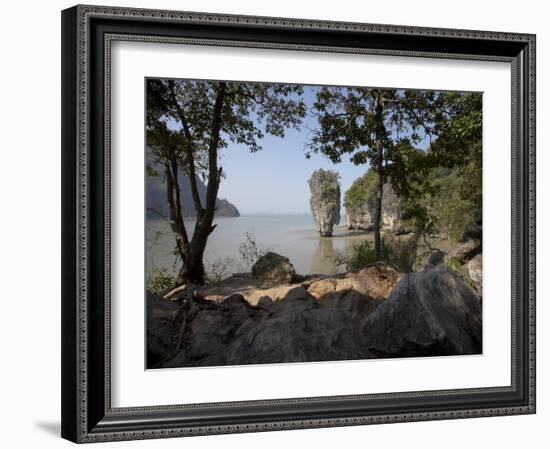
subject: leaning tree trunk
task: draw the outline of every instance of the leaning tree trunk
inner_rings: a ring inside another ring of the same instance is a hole
[[[374,209],[374,233],[375,255],[376,259],[379,260],[381,256],[382,245],[381,244],[381,230],[382,208],[382,201],[384,180],[383,167],[383,137],[384,133],[383,112],[384,107],[382,94],[380,91],[377,96],[375,116],[376,124],[375,136],[376,138],[376,171],[378,180],[376,191]]]
[[[175,152],[171,148],[169,151],[169,159],[164,161],[164,166],[167,183],[167,200],[169,209],[170,221],[170,225],[176,241],[176,249],[178,256],[184,261],[188,252],[189,244],[188,237],[185,229],[180,199],[180,187],[178,181],[178,174],[177,163],[175,163]]]
[[[204,284],[205,280],[205,271],[203,258],[208,238],[216,226],[213,222],[216,206],[217,195],[221,178],[221,168],[218,168],[218,149],[220,141],[220,135],[222,124],[222,112],[224,103],[226,96],[226,83],[220,83],[213,108],[211,127],[210,131],[211,137],[208,149],[208,181],[205,206],[197,209],[197,204],[195,203],[197,215],[196,222],[192,238],[189,244],[188,250],[183,260],[183,265],[178,277],[179,283],[188,282],[198,284]],[[187,159],[194,164],[192,157]],[[190,152],[193,148],[189,145]],[[196,182],[194,178],[191,182]]]

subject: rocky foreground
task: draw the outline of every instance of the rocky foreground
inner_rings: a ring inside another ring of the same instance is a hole
[[[163,297],[149,293],[147,300],[147,364],[149,368],[232,365],[267,363],[327,361],[375,358],[480,354],[482,349],[481,300],[478,294],[452,270],[443,264],[433,264],[418,272],[403,274],[386,265],[374,265],[358,272],[332,276],[313,276],[306,278],[294,275],[284,260],[278,260],[278,275],[287,281],[275,285],[273,280],[262,278],[263,274],[258,268],[254,276],[235,276],[216,289],[182,288]]]

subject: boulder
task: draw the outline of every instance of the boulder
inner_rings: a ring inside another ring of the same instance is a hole
[[[342,292],[346,290],[353,290],[373,298],[387,298],[391,291],[402,275],[393,265],[382,263],[374,264],[357,272],[329,275],[314,275],[306,277],[295,274],[292,267],[285,257],[270,254],[259,260],[254,271],[257,277],[241,274],[232,276],[213,285],[195,287],[198,294],[205,299],[213,302],[234,303],[245,301],[251,305],[258,305],[262,297],[269,298],[269,302],[283,299],[291,293],[295,295],[302,295],[306,292],[314,298],[319,299],[328,294]],[[275,278],[282,279],[275,283]]]
[[[228,348],[226,354],[227,364],[257,363],[280,363],[356,359],[366,357],[361,340],[356,332],[354,322],[349,312],[336,308],[323,307],[311,297],[306,296],[300,299],[295,298],[284,299],[273,304],[270,308],[270,317],[261,321],[248,319],[238,330],[234,341]]]
[[[254,277],[264,282],[283,283],[290,283],[296,274],[295,270],[288,258],[272,252],[268,252],[255,263],[252,268],[252,273]]]
[[[309,185],[311,194],[310,199],[310,208],[318,231],[322,237],[328,237],[332,236],[334,226],[340,222],[340,195],[339,174],[333,171],[319,169],[312,174],[309,180]]]
[[[273,302],[273,300],[268,296],[261,296],[258,301],[257,306],[265,308],[269,308]]]
[[[435,249],[430,255],[427,262],[428,265],[436,266],[444,262],[445,253],[438,249]]]
[[[386,300],[403,275],[392,266],[380,263],[365,268],[356,273],[350,274],[359,284],[361,288],[359,291],[373,298],[382,298]]]
[[[323,278],[311,278],[300,284],[275,285],[270,289],[256,289],[253,294],[257,296],[253,307],[250,299],[239,293],[225,296],[222,302],[209,301],[192,291],[176,301],[149,294],[147,301],[147,364],[148,368],[238,365],[261,363],[278,363],[347,360],[383,357],[403,357],[470,354],[481,353],[481,302],[472,289],[444,265],[430,266],[421,272],[403,275],[390,266],[378,263],[358,272]],[[277,300],[264,292],[270,290],[277,295]]]
[[[478,354],[482,351],[482,340],[481,303],[473,290],[461,280],[457,274],[443,265],[427,267],[422,271],[405,275],[396,286],[386,301],[382,302],[373,313],[368,316],[363,327],[363,333],[368,351],[380,357],[401,357]]]
[[[181,304],[148,292],[147,295],[147,356],[146,360],[148,369],[156,366],[161,362],[175,350],[174,335],[177,335],[178,329],[178,319],[180,315]]]
[[[473,283],[478,290],[481,291],[482,281],[482,256],[480,253],[467,262],[468,273],[470,278]]]
[[[242,304],[249,305],[249,304],[246,300],[241,294],[235,293],[223,299],[223,304]]]
[[[302,288],[298,288],[279,301],[270,303],[264,296],[260,302],[268,308],[252,307],[241,303],[227,304],[195,300],[169,329],[165,354],[161,350],[155,367],[172,367],[228,365],[358,359],[367,357],[358,328],[358,323],[367,309],[372,306],[367,298],[350,297],[336,302],[331,305],[322,305]],[[156,326],[148,335],[148,346],[156,343],[157,332],[165,332]],[[183,323],[183,330],[180,349],[175,349]]]
[[[277,301],[282,299],[288,295],[291,291],[298,289],[301,293],[302,289],[301,285],[291,284],[283,284],[285,285],[276,286],[269,288],[263,288],[255,290],[250,291],[245,294],[246,300],[252,305],[257,305],[262,297],[268,297],[273,301]]]
[[[376,264],[356,272],[349,273],[343,276],[328,277],[311,282],[307,290],[309,294],[318,299],[330,294],[351,290],[372,298],[387,298],[393,288],[403,275],[390,265],[382,264]]]
[[[362,325],[367,317],[385,300],[382,298],[376,298],[374,299],[355,290],[342,290],[332,294],[324,295],[318,302],[324,306],[338,309],[349,313],[351,318],[357,327],[358,334],[360,334]]]
[[[287,300],[292,300],[294,299],[298,300],[306,298],[310,296],[309,294],[308,296],[307,290],[302,286],[297,286],[297,287],[290,289],[287,293],[282,299]]]
[[[482,247],[481,240],[476,238],[470,238],[453,251],[453,253],[448,257],[452,260],[455,260],[461,264],[465,263],[476,255],[481,253]]]
[[[284,298],[291,291],[310,284],[305,282],[302,284],[293,282],[298,278],[294,279],[292,284],[275,284],[272,282],[264,282],[252,277],[246,283],[244,278],[231,277],[222,281],[218,284],[212,286],[198,287],[198,291],[207,301],[223,302],[235,294],[230,292],[239,292],[238,295],[243,297],[247,303],[254,306],[259,304],[260,300],[264,297],[269,299],[269,301],[277,301]]]
[[[337,289],[338,284],[338,280],[333,278],[327,278],[325,279],[321,279],[313,282],[308,286],[307,290],[310,295],[317,299],[329,294],[334,293]]]
[[[193,316],[192,320],[187,327],[187,333],[185,341],[185,356],[192,364],[194,360],[202,358],[215,358],[219,360],[223,360],[228,346],[233,340],[235,331],[249,318],[259,316],[259,309],[241,304],[223,305],[219,304],[220,307],[206,307],[202,308]]]

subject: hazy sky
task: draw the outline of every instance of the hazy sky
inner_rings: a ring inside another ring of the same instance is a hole
[[[342,196],[356,178],[363,175],[369,165],[356,166],[347,159],[338,164],[333,164],[327,157],[314,153],[309,160],[305,156],[305,147],[310,137],[308,131],[304,129],[302,131],[288,130],[284,139],[271,136],[265,137],[262,142],[262,150],[252,155],[244,145],[231,145],[222,152],[221,162],[227,177],[221,180],[219,197],[226,198],[238,207],[242,214],[298,214],[309,213],[309,191],[308,180],[312,172],[320,168],[335,170],[340,174]]]
[[[311,129],[317,128],[317,120],[308,115],[304,121],[300,131],[292,129],[287,130],[284,139],[268,135],[261,141],[263,149],[252,155],[244,145],[229,144],[228,148],[221,151],[221,162],[226,175],[220,184],[219,197],[227,199],[238,207],[241,214],[297,214],[310,213],[309,200],[310,196],[308,180],[314,171],[321,168],[337,171],[340,176],[342,203],[344,194],[356,178],[361,176],[368,170],[369,164],[356,166],[349,161],[349,156],[344,156],[341,163],[335,165],[323,154],[312,154],[311,159],[305,159],[306,146],[311,137]],[[304,101],[308,107],[312,105],[317,87],[304,86]]]
[[[342,202],[345,193],[355,179],[363,175],[368,169],[368,164],[356,166],[349,161],[349,156],[344,156],[340,164],[333,164],[325,155],[313,154],[310,159],[305,159],[306,146],[311,137],[311,130],[318,126],[316,119],[308,115],[303,121],[301,130],[288,129],[283,138],[266,135],[260,142],[262,150],[252,154],[245,145],[232,144],[229,140],[227,148],[221,150],[221,164],[226,175],[221,181],[218,197],[227,199],[239,209],[240,213],[245,215],[258,214],[299,214],[310,213],[309,200],[310,196],[308,180],[314,171],[321,168],[333,170],[339,173],[340,177]],[[317,87],[313,86],[304,86],[304,100],[308,108],[312,105]]]

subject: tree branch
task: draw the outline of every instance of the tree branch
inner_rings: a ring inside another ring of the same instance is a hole
[[[171,98],[172,102],[182,126],[184,137],[187,141],[187,145],[183,145],[186,153],[186,160],[185,160],[189,174],[189,179],[191,187],[191,191],[195,209],[198,216],[201,216],[204,212],[201,202],[196,179],[195,160],[193,150],[193,138],[183,109],[177,100],[174,83],[171,79],[169,82]]]
[[[208,163],[209,167],[207,191],[206,196],[206,211],[208,215],[208,219],[210,223],[213,218],[219,185],[220,181],[221,171],[217,164],[219,142],[220,144],[221,119],[222,111],[227,91],[227,84],[224,82],[220,82],[213,109],[211,127],[211,138],[208,150]]]

